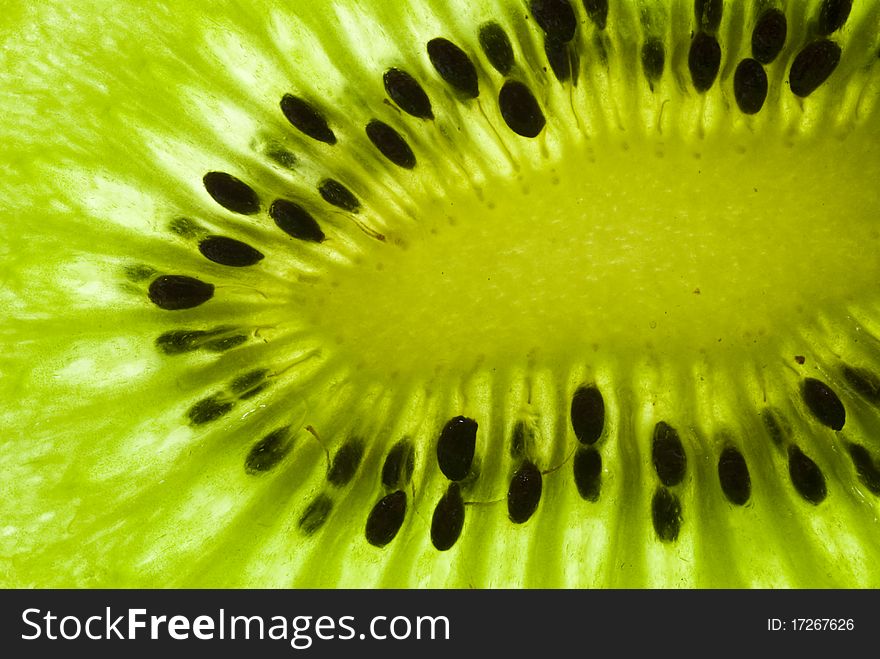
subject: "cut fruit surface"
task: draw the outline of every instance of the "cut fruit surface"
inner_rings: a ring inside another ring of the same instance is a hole
[[[880,2],[748,2],[554,0],[218,2],[207,8],[92,1],[72,5],[52,1],[4,12],[4,56],[14,73],[0,83],[2,154],[0,389],[5,437],[0,446],[0,582],[11,587],[880,587],[880,57]]]

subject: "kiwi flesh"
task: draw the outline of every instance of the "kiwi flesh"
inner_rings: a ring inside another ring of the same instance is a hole
[[[431,0],[180,4],[53,0],[4,10],[3,149],[3,322],[0,580],[15,587],[880,587],[880,186],[880,1]]]

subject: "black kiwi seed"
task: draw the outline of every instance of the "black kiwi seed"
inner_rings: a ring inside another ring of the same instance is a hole
[[[600,452],[594,447],[580,447],[575,454],[573,464],[574,478],[579,494],[584,500],[594,502],[599,499],[601,484],[602,461]]]
[[[824,425],[835,430],[841,430],[845,423],[845,408],[835,392],[826,384],[816,379],[806,378],[803,383],[801,393],[806,404],[815,417]]]
[[[723,0],[695,0],[695,14],[698,30],[702,30],[708,32],[716,32],[721,22],[723,11]]]
[[[240,394],[251,390],[261,384],[266,378],[269,372],[267,369],[255,369],[239,376],[230,383],[230,389],[233,393]]]
[[[738,106],[744,114],[754,114],[760,111],[766,98],[768,90],[768,81],[767,76],[761,64],[755,59],[748,58],[743,60],[738,64],[734,77],[734,95]]]
[[[546,121],[542,111],[537,101],[527,86],[519,81],[506,81],[499,94],[499,103],[501,114],[509,128],[516,133],[524,137],[533,138],[540,134],[545,125]]]
[[[514,56],[511,43],[506,33],[500,25],[494,22],[488,22],[481,26],[479,32],[479,41],[484,53],[492,66],[502,75],[508,75],[514,63]]]
[[[689,50],[688,63],[693,85],[698,92],[704,92],[711,88],[720,69],[721,55],[720,45],[714,36],[701,32],[694,37]]]
[[[421,86],[408,72],[395,68],[390,68],[383,74],[383,81],[386,91],[394,102],[405,112],[417,118],[428,119],[433,119],[434,115],[429,98]]]
[[[848,443],[847,448],[856,470],[859,480],[874,494],[880,496],[880,469],[878,469],[871,457],[870,453],[862,446],[852,443]]]
[[[301,98],[285,93],[280,104],[281,110],[289,122],[296,128],[306,135],[318,141],[332,145],[336,144],[336,137],[323,115],[313,106]]]
[[[292,448],[292,442],[289,437],[289,427],[282,427],[271,432],[253,445],[245,460],[245,469],[246,473],[253,475],[270,471],[279,464]]]
[[[158,336],[155,341],[155,345],[159,351],[167,355],[175,355],[195,351],[200,347],[201,340],[210,335],[209,333],[202,330],[173,330],[164,333]]]
[[[686,456],[677,431],[665,422],[660,420],[655,426],[652,445],[652,461],[661,482],[667,486],[673,486],[678,484],[683,480],[686,469]]]
[[[732,503],[736,505],[743,505],[749,500],[751,492],[751,485],[750,476],[746,462],[742,455],[736,448],[729,446],[722,451],[718,463],[718,472],[720,484],[725,497]]]
[[[382,483],[389,488],[396,488],[408,484],[411,480],[414,469],[414,449],[410,441],[403,439],[396,443],[387,454],[382,470]]]
[[[842,52],[840,46],[834,42],[826,39],[822,39],[813,42],[804,47],[794,59],[789,74],[789,82],[792,93],[800,97],[807,97],[829,78],[838,65]]]
[[[405,169],[411,169],[415,167],[416,163],[415,155],[403,137],[389,125],[381,121],[373,119],[366,127],[367,136],[376,148],[391,162]]]
[[[377,547],[383,547],[392,541],[400,529],[405,518],[407,503],[407,498],[405,492],[399,490],[385,496],[376,503],[369,514],[365,529],[365,536],[368,542]]]
[[[515,523],[521,524],[529,520],[536,510],[542,494],[542,474],[535,464],[526,460],[514,474],[510,483],[507,497],[509,518]]]
[[[153,280],[150,285],[148,295],[150,300],[159,307],[165,310],[182,310],[196,307],[206,302],[212,298],[214,293],[214,285],[188,276],[180,275],[163,275]]]
[[[867,401],[874,404],[880,404],[880,377],[866,369],[845,366],[843,370],[844,377],[852,388]]]
[[[665,54],[663,42],[656,38],[649,38],[643,45],[641,53],[641,62],[645,77],[651,82],[655,82],[661,78],[665,64]]]
[[[531,0],[530,5],[531,12],[540,28],[544,31],[547,36],[561,42],[567,42],[573,39],[577,25],[576,19],[573,8],[568,0]]]
[[[192,425],[202,425],[218,419],[233,409],[235,403],[223,399],[219,394],[215,394],[197,402],[188,410],[187,415]]]
[[[605,416],[604,400],[600,391],[595,385],[582,385],[573,393],[570,411],[571,423],[577,439],[584,444],[594,444],[601,436],[604,428]]]
[[[588,16],[593,22],[599,30],[604,30],[607,24],[608,8],[608,0],[583,0],[583,4]]]
[[[357,213],[360,208],[360,203],[357,197],[346,187],[341,183],[333,179],[326,179],[320,182],[318,189],[320,194],[324,200],[334,206],[353,213]]]
[[[257,213],[260,209],[259,199],[256,193],[250,186],[239,179],[225,172],[212,171],[204,175],[203,184],[206,190],[213,200],[226,209],[236,213],[248,215]]]
[[[292,237],[306,241],[319,243],[325,241],[325,235],[316,220],[303,207],[296,203],[285,199],[277,199],[270,205],[269,214],[280,229]]]
[[[558,81],[563,82],[571,78],[571,65],[568,44],[548,36],[545,40],[545,53],[551,68]]]
[[[427,43],[427,51],[431,62],[437,72],[449,85],[468,98],[476,98],[479,94],[479,86],[476,68],[466,53],[459,46],[444,38],[435,38]]]
[[[841,28],[849,17],[853,4],[852,0],[824,0],[820,12],[818,22],[818,33],[826,36]]]
[[[333,501],[324,493],[317,495],[314,500],[310,502],[301,515],[298,523],[301,530],[307,535],[311,535],[318,531],[324,524],[328,518],[333,508]]]
[[[244,242],[224,236],[209,236],[200,242],[198,247],[201,254],[211,261],[223,265],[234,267],[243,267],[256,264],[265,257],[262,253]]]
[[[468,476],[474,457],[478,425],[475,420],[462,416],[457,416],[448,421],[441,431],[437,446],[437,458],[441,471],[449,480],[456,481],[462,480]]]
[[[782,11],[776,8],[769,8],[760,15],[752,34],[752,53],[754,58],[763,64],[769,64],[776,58],[783,48],[787,34],[787,23],[785,15]]]
[[[789,472],[792,483],[800,495],[807,501],[813,504],[819,504],[826,498],[827,492],[825,478],[817,464],[796,446],[792,445],[788,449]]]
[[[327,477],[328,482],[337,487],[341,487],[349,483],[355,475],[360,464],[363,455],[364,449],[363,443],[358,439],[351,439],[336,451],[328,472]]]
[[[451,483],[443,497],[439,501],[433,513],[431,529],[431,541],[435,548],[441,551],[445,551],[451,548],[456,543],[462,532],[465,514],[465,509],[458,483]]]
[[[682,522],[682,508],[679,498],[665,487],[658,487],[652,499],[652,518],[655,531],[662,542],[674,542],[678,537]]]

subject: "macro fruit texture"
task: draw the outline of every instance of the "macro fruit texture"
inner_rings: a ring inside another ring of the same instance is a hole
[[[371,0],[145,3],[89,1],[14,3],[2,15],[2,185],[0,415],[0,578],[7,587],[880,587],[880,107],[880,1]]]

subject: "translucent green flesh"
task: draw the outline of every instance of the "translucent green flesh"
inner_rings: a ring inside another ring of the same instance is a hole
[[[251,9],[213,2],[209,18],[192,8],[100,2],[29,6],[4,12],[2,107],[0,266],[0,390],[5,437],[0,447],[0,582],[13,586],[880,587],[880,503],[858,475],[845,446],[853,441],[880,458],[879,409],[842,374],[846,364],[880,373],[880,307],[877,290],[880,141],[879,2],[858,3],[837,40],[845,53],[833,76],[806,100],[793,97],[784,81],[820,3],[790,6],[786,49],[767,70],[771,88],[764,109],[754,117],[738,113],[731,89],[735,64],[750,53],[748,35],[765,2],[727,3],[718,37],[724,53],[719,79],[705,95],[693,92],[686,65],[694,2],[613,2],[606,31],[598,36],[578,3],[579,85],[560,84],[544,67],[542,38],[513,1],[393,2],[267,2]],[[461,486],[467,505],[463,536],[447,553],[430,545],[431,515],[447,486],[434,451],[442,424],[461,413],[479,422],[474,476]],[[478,49],[477,27],[496,19],[515,42],[516,77],[534,89],[548,124],[534,141],[514,135],[503,123],[496,100],[502,81]],[[571,395],[581,383],[597,383],[606,405],[601,496],[593,503],[579,497],[572,474]],[[417,447],[406,519],[397,537],[382,550],[367,544],[363,532],[371,506],[387,491],[379,477],[388,449],[405,436]],[[679,539],[661,543],[651,523],[651,499],[659,483],[651,458],[651,434],[660,420],[677,428],[688,456],[685,479],[673,489],[683,506]],[[504,498],[518,462],[509,452],[515,424],[530,428],[530,458],[546,473],[538,512],[523,526],[510,522]],[[463,46],[480,70],[480,100],[459,102],[430,66],[423,44],[441,35]],[[202,229],[246,241],[266,255],[260,264],[238,270],[211,263],[168,225],[184,216]],[[773,444],[762,417],[770,408],[785,424],[785,445],[797,445],[822,468],[829,494],[819,506],[806,502],[791,485],[785,447]],[[149,302],[145,287],[156,274],[186,274],[215,284],[214,299],[190,311],[165,312]],[[154,342],[164,331],[222,327],[249,337],[244,345],[224,353],[160,354]],[[382,72],[401,65],[418,78],[434,104],[435,122],[412,119],[383,101]],[[214,170],[228,171],[256,188],[264,210],[248,218],[226,212],[210,199],[200,179]],[[305,137],[286,122],[277,105],[285,92],[306,96],[325,112],[340,142],[332,148]],[[328,234],[319,246],[294,240],[277,229],[264,209],[278,196],[301,201]],[[375,116],[401,130],[419,159],[412,173],[391,165],[368,143],[362,127]],[[718,485],[717,458],[728,444],[741,450],[751,471],[752,497],[744,507],[731,505]],[[819,423],[800,394],[804,377],[819,378],[834,390],[847,411],[839,433]],[[245,459],[258,439],[287,425],[295,448],[272,472],[246,474]],[[352,436],[367,446],[355,479],[343,488],[327,484],[327,456]],[[667,68],[653,89],[640,73],[640,45],[648,36],[667,40]],[[354,216],[323,203],[315,187],[330,176],[357,193],[363,209]],[[187,417],[195,404],[214,394],[235,404],[229,415],[197,427]],[[333,510],[322,530],[307,536],[299,518],[319,493],[332,498]],[[236,399],[231,382],[258,367],[269,370],[268,388],[251,398]],[[296,158],[292,169],[278,165],[281,148]]]
[[[878,258],[880,193],[862,182],[880,176],[876,145],[870,140],[806,139],[798,148],[765,138],[706,139],[697,145],[617,138],[571,144],[562,154],[564,164],[487,180],[476,193],[466,189],[420,203],[415,225],[400,238],[404,245],[388,244],[372,250],[354,267],[335,272],[303,302],[319,331],[350,360],[382,378],[390,372],[412,374],[470,368],[479,361],[496,368],[531,353],[565,366],[575,354],[591,354],[592,361],[660,346],[669,358],[710,351],[716,360],[779,359],[781,339],[814,320],[817,309],[840,311],[873,296],[880,269]]]

